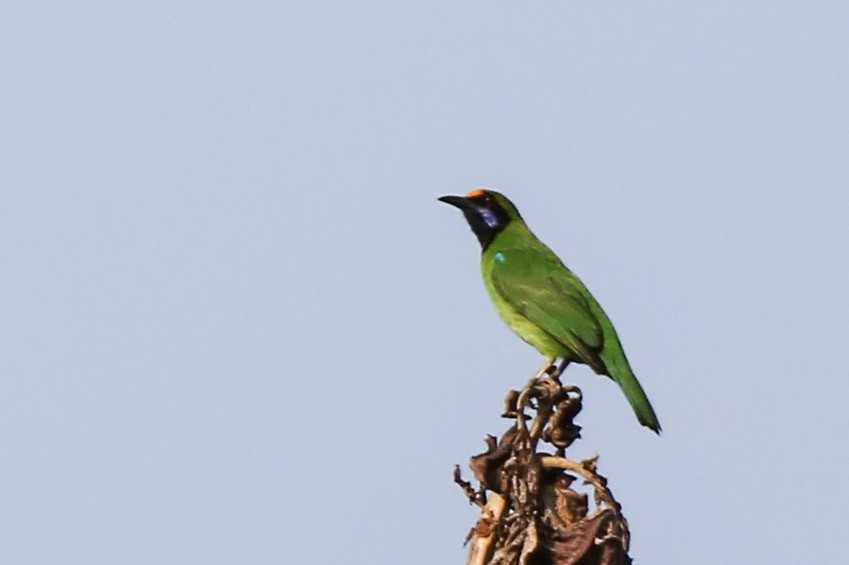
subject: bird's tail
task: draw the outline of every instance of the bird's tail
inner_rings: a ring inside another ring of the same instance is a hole
[[[661,431],[661,425],[647,396],[634,374],[620,346],[618,347],[620,355],[608,355],[605,363],[611,378],[618,384],[632,408],[639,422],[659,435]]]

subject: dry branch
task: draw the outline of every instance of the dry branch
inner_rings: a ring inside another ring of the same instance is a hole
[[[565,457],[565,451],[580,435],[580,428],[572,421],[582,408],[582,396],[579,388],[562,385],[559,380],[562,367],[550,374],[546,372],[534,378],[523,391],[509,391],[503,416],[515,422],[498,440],[493,436],[487,436],[487,451],[471,458],[470,467],[480,486],[476,489],[462,477],[458,466],[453,478],[463,489],[470,501],[482,508],[482,516],[467,538],[470,545],[468,565],[626,565],[632,563],[628,555],[630,536],[627,522],[604,477],[597,472],[597,456],[583,461],[575,461]],[[550,444],[555,453],[538,452],[540,443]],[[592,505],[587,493],[575,489],[582,487],[594,493]]]

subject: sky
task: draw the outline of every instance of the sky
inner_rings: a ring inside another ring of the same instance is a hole
[[[0,23],[0,262],[0,562],[12,564],[463,563],[463,541],[478,515],[452,480],[453,466],[484,450],[484,436],[505,431],[501,399],[538,369],[540,356],[499,322],[480,281],[478,244],[458,212],[435,199],[487,186],[510,195],[534,231],[581,277],[608,313],[664,427],[661,438],[638,425],[616,385],[583,367],[570,367],[566,377],[584,390],[583,438],[569,453],[576,458],[600,454],[600,465],[631,524],[634,562],[664,564],[841,562],[845,557],[847,486],[849,287],[849,5],[839,2],[586,3],[566,2],[153,2],[20,3],[6,7]]]

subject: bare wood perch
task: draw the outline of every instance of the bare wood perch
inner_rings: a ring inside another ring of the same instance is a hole
[[[454,479],[464,490],[469,500],[481,508],[482,516],[467,538],[470,546],[468,565],[626,565],[632,563],[628,554],[630,535],[627,522],[607,485],[607,479],[597,472],[597,456],[583,461],[575,461],[565,457],[565,449],[580,437],[580,428],[572,420],[582,409],[582,395],[577,387],[563,386],[558,379],[562,369],[536,377],[521,391],[511,391],[507,396],[504,417],[515,421],[500,439],[488,435],[486,452],[471,458],[470,467],[480,486],[476,489],[462,478],[459,467],[455,468]],[[588,494],[575,489],[578,478],[594,492],[591,512]],[[554,453],[541,453],[536,450],[541,441],[554,447]]]

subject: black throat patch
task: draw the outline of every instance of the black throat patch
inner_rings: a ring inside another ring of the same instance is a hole
[[[483,251],[487,248],[498,234],[506,228],[510,221],[510,217],[507,213],[499,204],[494,201],[484,202],[464,210],[464,215],[471,229],[479,241]]]

